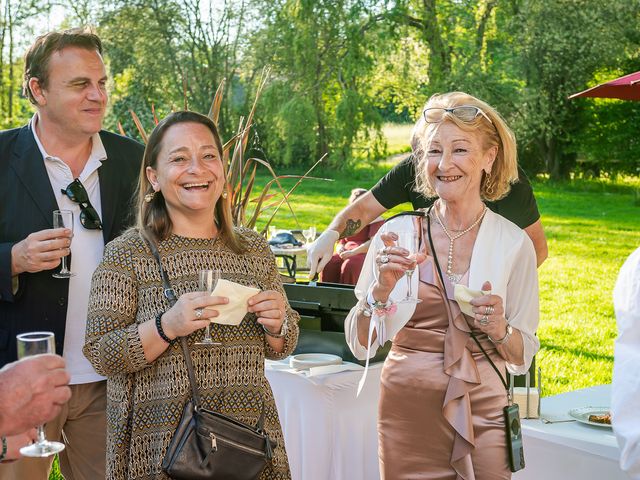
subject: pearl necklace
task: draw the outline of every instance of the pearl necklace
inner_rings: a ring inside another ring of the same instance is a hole
[[[459,231],[456,234],[452,235],[446,227],[443,220],[440,217],[436,208],[432,209],[435,215],[435,219],[442,228],[444,232],[449,239],[449,245],[447,267],[446,275],[453,284],[455,284],[459,282],[463,275],[464,274],[454,274],[452,271],[453,265],[454,241],[470,231],[480,223],[487,211],[487,207],[485,205],[479,217],[467,228]]]

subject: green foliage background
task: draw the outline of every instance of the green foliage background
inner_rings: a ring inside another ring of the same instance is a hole
[[[161,116],[184,105],[185,91],[190,109],[207,112],[214,91],[223,78],[227,80],[220,122],[227,139],[248,109],[262,69],[269,65],[272,73],[257,112],[254,148],[275,165],[308,166],[325,153],[333,168],[343,169],[363,159],[375,159],[388,153],[381,128],[385,121],[413,121],[431,93],[453,90],[464,90],[494,104],[514,128],[518,137],[521,162],[529,173],[548,173],[552,179],[568,178],[573,172],[591,176],[638,172],[638,141],[633,128],[640,119],[639,105],[608,100],[566,99],[571,93],[640,68],[640,0],[552,0],[227,0],[116,0],[109,2],[63,0],[64,26],[93,24],[104,41],[111,78],[111,108],[106,125],[114,130],[120,121],[128,134],[136,135],[128,110],[132,109],[151,127],[153,105]],[[0,127],[21,125],[31,114],[30,106],[20,96],[21,54],[33,35],[45,31],[46,19],[52,17],[52,4],[23,0],[0,0],[0,110]]]

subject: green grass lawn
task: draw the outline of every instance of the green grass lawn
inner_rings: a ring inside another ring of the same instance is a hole
[[[387,148],[390,154],[409,151],[409,141],[414,124],[399,124],[385,123],[382,130],[387,142]]]
[[[539,270],[541,314],[539,333],[542,348],[536,359],[543,372],[544,395],[552,395],[593,385],[610,383],[613,363],[613,344],[617,333],[612,302],[612,292],[618,271],[625,259],[640,243],[640,207],[634,204],[634,192],[640,185],[640,179],[626,179],[616,183],[603,181],[577,181],[558,185],[542,180],[533,183],[549,246],[549,257]],[[290,199],[301,228],[315,224],[319,232],[327,226],[335,214],[346,205],[349,192],[354,187],[371,187],[391,165],[383,164],[377,167],[365,166],[350,172],[326,172],[322,175],[334,177],[334,182],[305,181]],[[284,210],[276,215],[274,224],[281,228],[299,228],[291,215]],[[395,208],[393,212],[410,209],[410,204]]]

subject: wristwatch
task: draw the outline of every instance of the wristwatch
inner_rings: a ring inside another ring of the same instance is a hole
[[[279,333],[275,333],[271,332],[263,325],[262,324],[263,331],[264,329],[265,334],[273,338],[282,338],[286,336],[288,332],[288,318],[285,314],[285,317],[281,326],[281,329]]]
[[[500,339],[494,339],[490,336],[488,335],[489,340],[493,342],[494,344],[499,345],[505,344],[509,339],[513,332],[513,329],[510,324],[507,323],[506,330],[506,334]]]

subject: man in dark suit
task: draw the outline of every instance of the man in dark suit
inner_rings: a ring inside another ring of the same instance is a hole
[[[143,151],[143,146],[132,140],[101,130],[107,102],[106,75],[100,39],[89,31],[72,30],[61,33],[52,32],[38,38],[25,57],[24,89],[37,111],[29,123],[21,128],[0,132],[0,366],[16,359],[16,333],[44,330],[55,332],[57,352],[64,356],[71,379],[72,396],[58,417],[46,425],[48,440],[65,440],[66,448],[60,455],[61,470],[66,479],[104,479],[106,431],[106,382],[93,369],[82,353],[91,275],[101,259],[104,245],[118,235],[130,224],[132,198],[138,177]],[[0,466],[0,478],[47,479],[53,456],[42,459],[23,459],[13,464]],[[52,215],[56,209],[72,210],[74,217],[74,228],[53,228]],[[62,258],[70,254],[70,270],[76,274],[69,279],[53,278]]]

